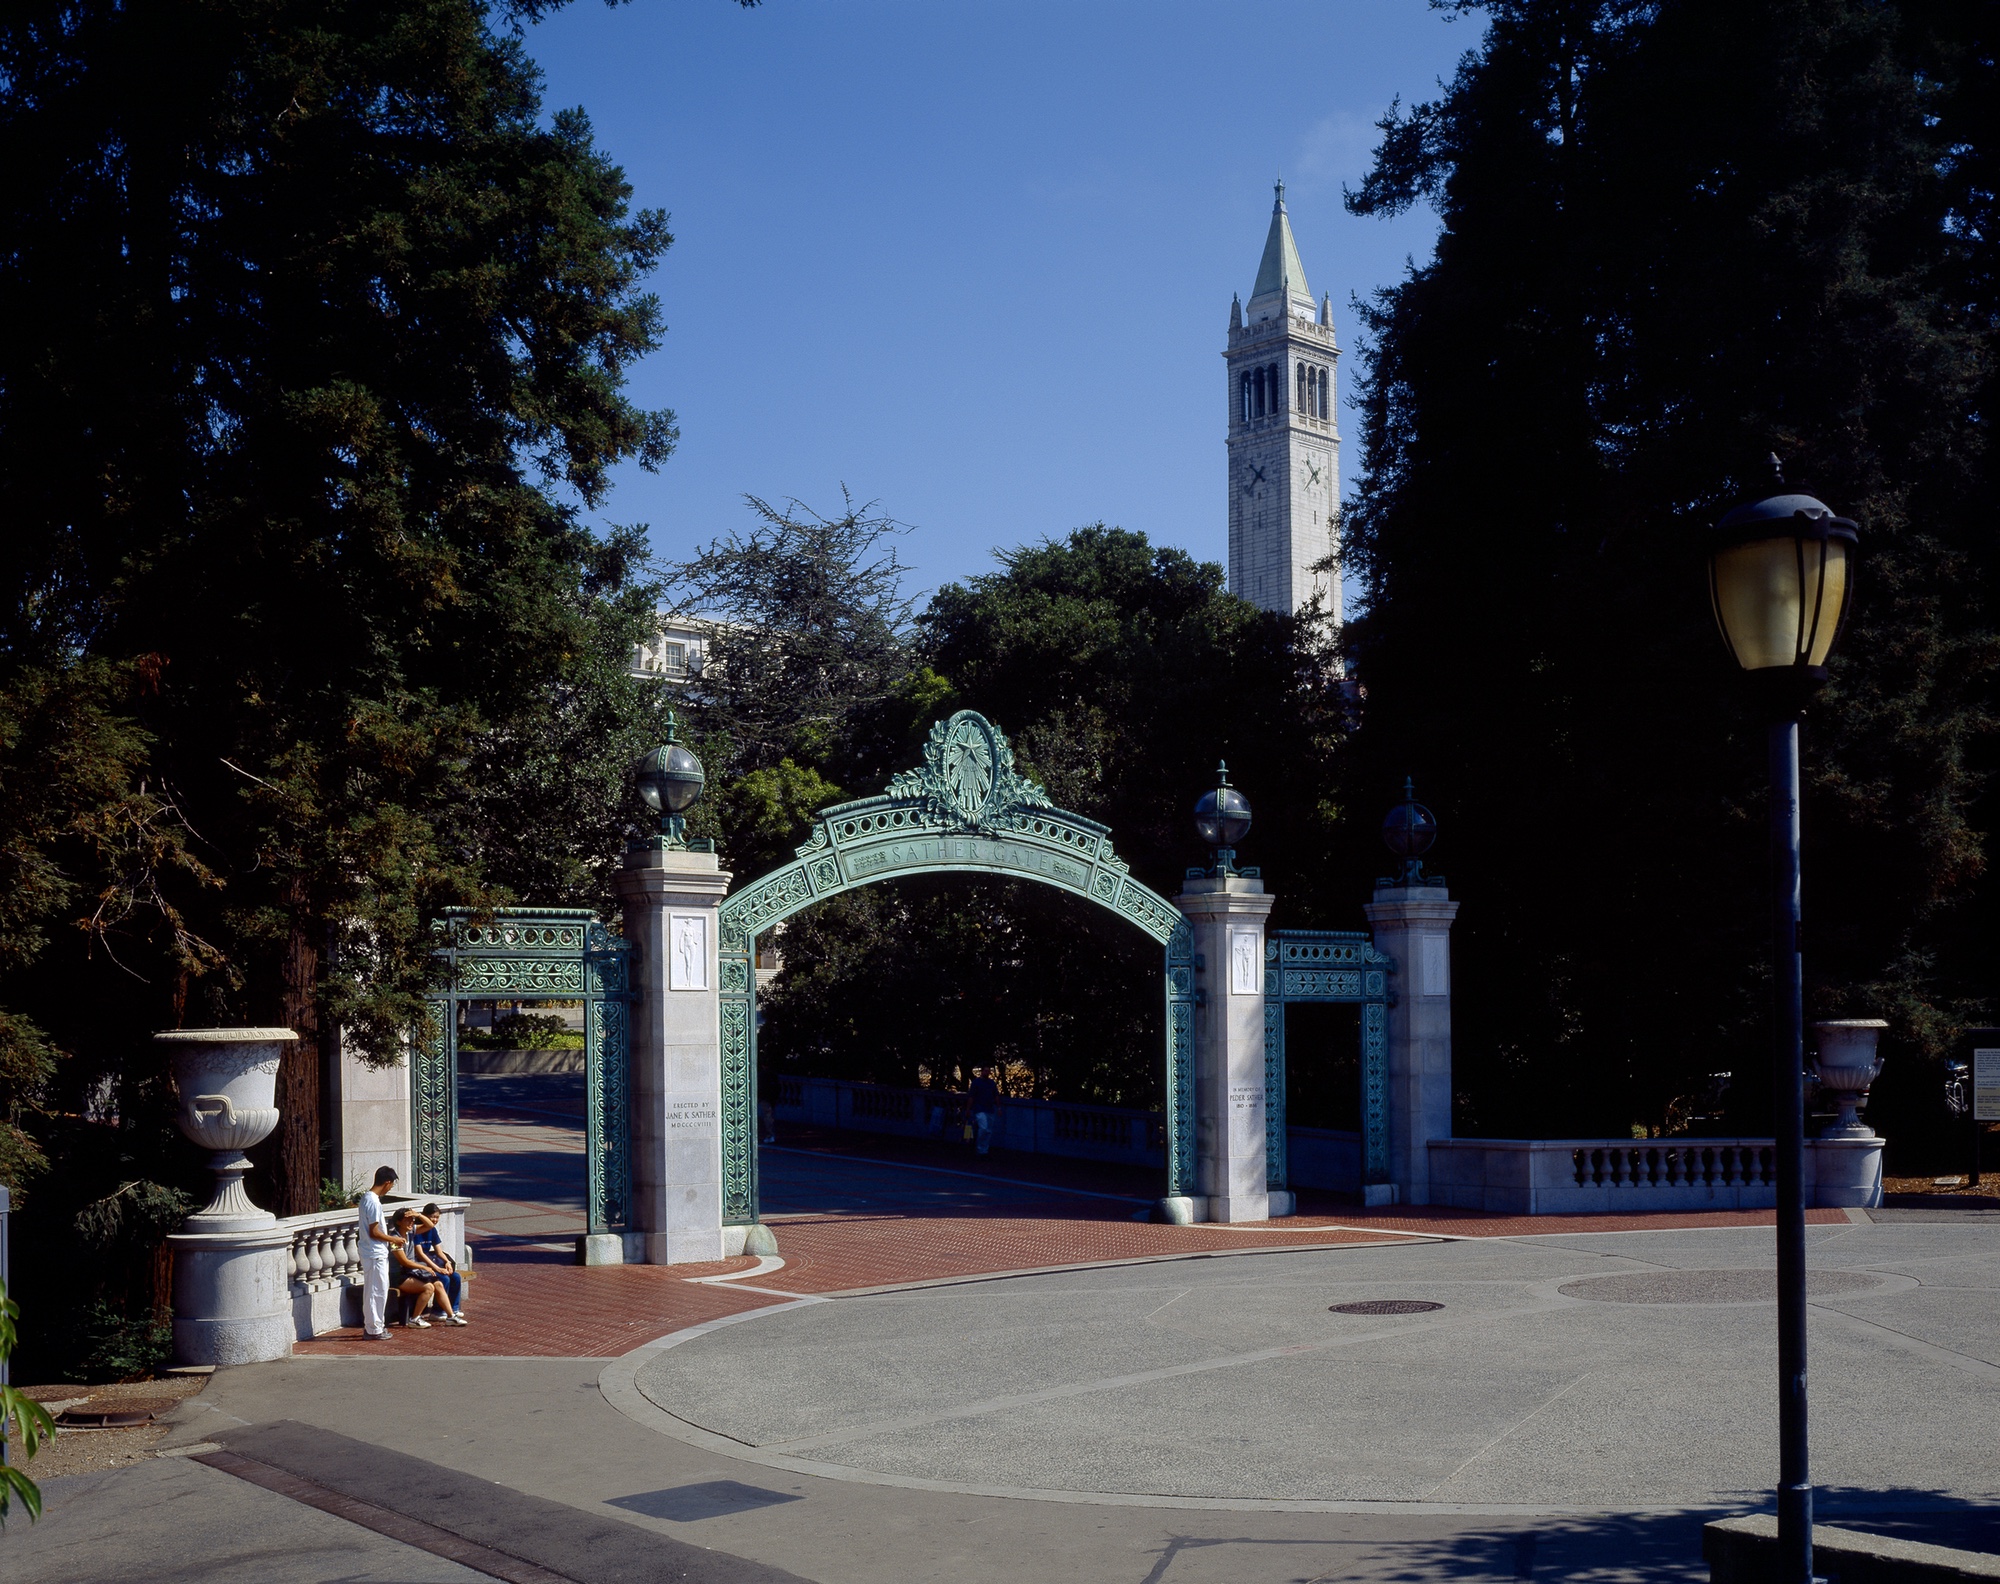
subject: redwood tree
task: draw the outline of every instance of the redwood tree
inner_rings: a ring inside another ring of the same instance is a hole
[[[0,25],[0,504],[0,683],[89,661],[146,669],[147,683],[102,701],[126,744],[119,796],[148,787],[187,855],[142,854],[102,882],[141,903],[60,941],[0,990],[32,1035],[76,1055],[67,1082],[78,1096],[107,1078],[103,1114],[131,1119],[153,1077],[144,1033],[177,1023],[284,1023],[305,1036],[281,1069],[282,1125],[266,1167],[280,1214],[319,1204],[320,1040],[335,1030],[385,1060],[422,1009],[426,913],[442,903],[490,900],[521,879],[589,891],[589,865],[557,851],[568,831],[523,839],[509,823],[577,800],[530,793],[563,771],[522,746],[567,731],[586,742],[596,813],[578,836],[602,841],[618,791],[578,690],[586,681],[643,718],[615,663],[647,605],[634,534],[597,539],[578,520],[622,458],[657,464],[674,442],[671,414],[639,410],[622,393],[628,364],[658,343],[659,311],[640,281],[671,241],[662,214],[630,209],[630,189],[577,110],[544,116],[537,75],[517,36],[476,0],[21,0]],[[50,860],[81,884],[102,878],[54,837]],[[512,787],[531,810],[494,806],[494,789]]]

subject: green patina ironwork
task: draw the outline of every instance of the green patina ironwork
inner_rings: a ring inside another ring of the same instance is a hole
[[[588,1231],[619,1230],[628,1224],[630,1205],[630,949],[588,910],[505,908],[486,914],[451,908],[431,924],[443,984],[428,997],[430,1027],[413,1043],[411,1080],[413,1191],[454,1194],[458,1191],[457,1050],[459,1003],[500,998],[577,1000],[583,1002],[587,1099],[585,1115]]]
[[[1364,1184],[1389,1182],[1388,1073],[1388,1011],[1392,998],[1393,960],[1378,951],[1369,935],[1361,932],[1282,930],[1267,934],[1265,946],[1265,1036],[1268,1187],[1281,1190],[1288,1185],[1286,1082],[1285,1005],[1303,1002],[1358,1004],[1360,1011],[1362,1178]]]
[[[1053,806],[1041,787],[1018,774],[1006,736],[974,711],[961,711],[932,728],[920,767],[897,775],[882,795],[825,808],[793,862],[758,879],[722,902],[719,921],[724,1221],[734,1225],[757,1219],[755,940],[758,935],[799,910],[839,893],[878,881],[937,871],[985,872],[1038,881],[1101,905],[1157,940],[1164,948],[1168,1194],[1194,1193],[1195,1161],[1192,948],[1188,922],[1174,905],[1132,877],[1115,852],[1109,827]]]

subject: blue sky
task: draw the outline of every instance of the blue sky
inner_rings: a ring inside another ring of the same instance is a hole
[[[1427,212],[1383,222],[1347,216],[1339,195],[1365,171],[1378,117],[1394,97],[1427,98],[1479,33],[1415,0],[1219,3],[1130,0],[770,0],[748,12],[724,0],[642,0],[615,10],[580,0],[527,34],[553,108],[581,104],[646,205],[669,210],[676,241],[653,280],[669,328],[663,347],[634,371],[634,397],[678,413],[681,447],[657,474],[624,469],[600,520],[649,523],[657,551],[675,558],[748,521],[744,493],[836,510],[842,483],[915,529],[900,547],[919,589],[990,568],[992,551],[1104,519],[1219,562],[1225,555],[1223,338],[1232,290],[1249,296],[1279,170],[1311,287],[1333,295],[1341,347],[1342,478],[1355,468],[1352,293],[1368,293],[1429,252],[1435,224]]]

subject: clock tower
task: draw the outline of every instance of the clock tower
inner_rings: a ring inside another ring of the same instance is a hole
[[[1247,311],[1239,298],[1232,302],[1226,352],[1229,410],[1227,437],[1229,505],[1228,582],[1231,590],[1262,609],[1294,614],[1317,596],[1337,624],[1341,616],[1340,579],[1314,569],[1338,544],[1338,437],[1333,408],[1338,353],[1328,297],[1315,308],[1288,220],[1281,180],[1256,281]]]

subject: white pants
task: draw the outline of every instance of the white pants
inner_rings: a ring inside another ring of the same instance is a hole
[[[371,1335],[381,1334],[385,1329],[386,1308],[390,1282],[390,1264],[387,1258],[378,1259],[364,1254],[364,1330]]]

